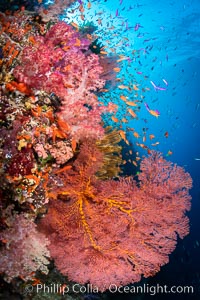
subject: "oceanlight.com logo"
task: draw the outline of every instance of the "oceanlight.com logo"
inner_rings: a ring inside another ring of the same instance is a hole
[[[148,294],[151,296],[158,294],[194,294],[194,286],[178,286],[158,285],[160,284],[155,285],[151,285],[147,284],[134,286],[135,285],[119,286],[111,283],[107,290],[112,294],[116,293],[125,294],[131,293],[129,294]],[[53,283],[48,285],[44,284],[38,284],[34,286],[30,284],[26,285],[24,289],[24,294],[26,295],[34,293],[39,294],[37,293],[50,294],[59,294],[63,295],[68,294],[80,294],[91,293],[95,294],[100,292],[97,286],[93,286],[92,284],[88,284],[84,286],[78,284],[70,285],[63,284],[57,283]]]
[[[152,296],[156,295],[157,294],[192,294],[194,293],[194,289],[193,286],[178,286],[158,285],[160,284],[155,285],[151,285],[147,284],[134,286],[135,285],[125,286],[116,286],[115,284],[111,284],[109,288],[109,291],[112,293],[119,293],[124,294],[122,293],[139,294],[148,294]]]

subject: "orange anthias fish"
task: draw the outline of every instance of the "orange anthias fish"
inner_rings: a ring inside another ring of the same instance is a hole
[[[87,7],[89,10],[91,7],[91,2],[88,2]]]
[[[144,103],[145,106],[148,112],[152,115],[156,117],[159,117],[160,116],[160,112],[157,110],[151,110],[149,107],[147,103]]]
[[[137,116],[134,111],[130,108],[128,109],[127,110],[132,117],[134,118],[138,117]]]
[[[126,137],[126,133],[122,130],[119,130],[119,133],[121,137],[126,143],[126,144],[130,144],[129,143]]]
[[[79,10],[82,14],[84,12],[84,8],[82,4],[79,6]]]
[[[128,60],[130,58],[128,57],[123,55],[119,55],[120,58],[116,61],[119,62],[120,62],[124,60]],[[110,27],[110,29],[111,29],[111,28]],[[113,29],[114,29],[114,28],[113,27]]]
[[[109,53],[103,50],[101,50],[100,53],[101,54],[107,55]]]
[[[120,99],[124,101],[128,100],[127,99],[127,97],[123,95],[120,95]]]
[[[121,121],[124,123],[128,123],[128,120],[126,118],[122,118]]]
[[[140,89],[134,84],[133,87],[133,89],[137,91],[138,90]]]
[[[119,85],[118,88],[121,89],[128,89],[129,91],[129,87],[124,85]]]
[[[154,139],[155,137],[155,135],[151,134],[149,136],[150,140]]]
[[[75,28],[78,30],[79,30],[79,28],[78,24],[72,21],[70,24]]]
[[[116,67],[112,69],[116,72],[120,72],[121,69],[118,67]]]
[[[139,134],[136,132],[133,133],[133,134],[135,138],[139,138]]]
[[[120,121],[115,117],[113,116],[111,118],[115,123],[116,121],[116,123]]]
[[[130,106],[137,106],[137,104],[133,101],[126,101],[126,104]]]
[[[157,110],[149,110],[149,113],[154,116],[158,118],[160,115],[159,111]]]

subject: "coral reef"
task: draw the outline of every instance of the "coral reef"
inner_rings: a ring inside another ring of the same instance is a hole
[[[58,14],[75,2],[68,0],[57,0],[46,9],[40,2],[37,7],[37,12],[26,11],[23,7],[16,11],[6,11],[0,14],[0,109],[0,144],[1,148],[0,167],[0,227],[2,231],[0,235],[1,250],[0,263],[1,278],[15,286],[21,286],[28,281],[34,284],[47,281],[53,278],[48,274],[49,270],[60,276],[63,285],[67,277],[81,284],[92,283],[101,291],[106,290],[111,282],[118,285],[139,281],[143,277],[153,276],[169,259],[169,255],[175,248],[178,235],[181,239],[189,232],[188,219],[185,214],[190,208],[190,197],[188,192],[192,184],[190,175],[181,168],[168,162],[159,153],[152,151],[143,143],[135,143],[148,152],[149,156],[142,160],[136,182],[134,173],[131,177],[121,175],[123,161],[121,152],[123,143],[130,145],[121,123],[116,128],[110,127],[103,121],[105,116],[111,117],[113,122],[119,123],[117,112],[118,108],[114,100],[107,97],[103,103],[98,99],[100,95],[116,85],[117,80],[121,82],[119,87],[129,92],[132,88],[125,86],[115,74],[120,71],[118,64],[125,57],[108,56],[97,37],[91,35],[96,28],[93,24],[85,23],[86,28],[79,29],[76,23],[67,24],[58,20]],[[139,100],[131,101],[122,94],[120,100],[124,101],[124,106],[137,106]],[[136,113],[130,107],[123,112],[137,118]],[[82,18],[84,7],[80,0],[78,8]],[[138,155],[133,165],[139,170]],[[138,92],[138,87],[133,83],[133,89]],[[37,299],[41,296],[33,294],[33,299]],[[139,138],[139,134],[134,131],[135,138]],[[124,123],[128,121],[121,115]]]
[[[167,263],[169,254],[175,249],[178,234],[182,239],[189,231],[188,218],[183,215],[190,207],[190,197],[187,190],[191,188],[192,182],[190,176],[183,169],[164,160],[160,154],[154,152],[142,161],[141,166],[142,171],[139,177],[139,186],[131,177],[103,181],[95,177],[96,167],[101,165],[101,160],[93,145],[88,143],[80,149],[80,155],[71,169],[54,179],[54,185],[59,187],[53,188],[48,212],[40,224],[41,230],[45,232],[51,241],[49,249],[58,269],[72,280],[83,284],[89,282],[103,291],[111,284],[123,285],[139,281],[142,275],[147,278],[159,271],[161,266]]]
[[[36,230],[36,224],[31,220],[29,220],[21,214],[13,216],[10,220],[9,228],[3,231],[0,235],[0,239],[6,246],[1,253],[1,257],[0,272],[5,274],[4,279],[9,282],[14,278],[19,276],[26,281],[32,279],[36,271],[39,270],[46,274],[49,272],[47,266],[49,262],[48,259],[50,254],[47,248],[48,243],[48,239],[41,233]]]

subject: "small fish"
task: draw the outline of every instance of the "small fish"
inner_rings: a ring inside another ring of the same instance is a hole
[[[149,136],[150,140],[154,139],[155,137],[155,135],[151,134]]]
[[[98,25],[102,25],[102,19],[98,18]]]
[[[74,22],[69,23],[78,30],[79,28],[78,24]]]
[[[116,72],[120,72],[121,69],[118,67],[116,67],[112,69]]]
[[[167,139],[169,135],[168,132],[165,132],[164,135]]]
[[[135,31],[139,30],[140,26],[142,28],[144,27],[142,26],[138,23],[136,23],[135,27],[134,25],[134,29]]]
[[[132,106],[137,106],[137,104],[135,102],[131,101],[127,101],[125,100],[127,105]]]
[[[116,122],[116,123],[120,121],[115,117],[113,116],[110,118],[114,121],[112,122]]]
[[[136,145],[144,149],[148,149],[148,147],[146,145],[142,144],[136,143]]]
[[[133,161],[132,162],[135,167],[139,166],[138,165],[137,162]]]
[[[144,104],[147,110],[149,111],[150,109],[147,103],[145,102]]]
[[[80,17],[83,22],[85,20],[85,16],[82,14],[81,13]]]
[[[128,142],[126,136],[125,132],[123,130],[119,130],[119,133],[122,139],[127,143]]]
[[[121,57],[116,61],[119,62],[120,62],[124,60],[129,60],[130,58],[126,56],[122,55],[118,56]]]
[[[145,106],[148,112],[152,115],[156,117],[159,117],[160,116],[160,112],[157,110],[151,110],[147,103],[144,103]]]
[[[130,115],[134,118],[138,117],[137,116],[133,110],[129,108],[127,111],[128,111]]]
[[[168,82],[164,79],[162,79],[163,81],[166,85],[167,86],[168,86]]]
[[[119,85],[118,88],[121,89],[128,89],[129,91],[129,87],[124,85]]]
[[[161,116],[160,115],[160,112],[157,110],[149,110],[149,113],[154,116],[157,117]]]
[[[170,150],[169,150],[166,155],[167,156],[169,156],[173,154],[174,153]]]
[[[140,137],[138,133],[136,132],[134,132],[133,135],[135,138],[139,138]]]
[[[101,52],[100,50],[100,54],[107,55],[109,53],[107,52],[102,50]]]
[[[128,100],[127,99],[127,97],[123,95],[120,95],[120,99],[124,101]]]
[[[84,12],[84,8],[82,4],[79,6],[79,10],[82,14]]]
[[[124,123],[128,123],[128,120],[126,118],[122,118],[121,121]]]
[[[144,144],[145,141],[146,143],[146,135],[144,135],[142,140]]]
[[[150,81],[150,82],[154,88],[155,91],[160,90],[164,91],[167,89],[162,87],[156,86],[156,84],[152,81]]]
[[[133,87],[133,89],[137,91],[138,90],[140,89],[134,84]]]

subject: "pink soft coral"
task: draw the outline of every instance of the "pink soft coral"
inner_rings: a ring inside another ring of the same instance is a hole
[[[32,274],[38,270],[48,274],[48,270],[47,266],[49,262],[48,259],[50,255],[47,246],[49,243],[48,239],[41,233],[36,230],[36,224],[31,220],[29,220],[22,214],[17,215],[13,218],[9,228],[3,231],[0,235],[0,239],[5,245],[1,252],[0,263],[0,272],[5,274],[4,279],[9,282],[14,278],[20,276],[25,280],[30,280],[34,275]]]
[[[71,130],[71,136],[78,140],[87,137],[91,137],[100,138],[104,132],[101,122],[102,113],[109,111],[108,107],[100,105],[95,92],[102,88],[105,84],[105,80],[101,79],[101,73],[104,71],[100,64],[98,55],[91,53],[88,49],[89,41],[81,37],[72,27],[63,22],[59,22],[55,25],[53,25],[44,37],[35,37],[35,44],[24,48],[21,55],[21,64],[15,67],[13,74],[19,81],[23,82],[31,88],[38,90],[43,90],[48,93],[54,93],[60,98],[62,103],[61,112],[58,113],[58,117],[68,124]]]

